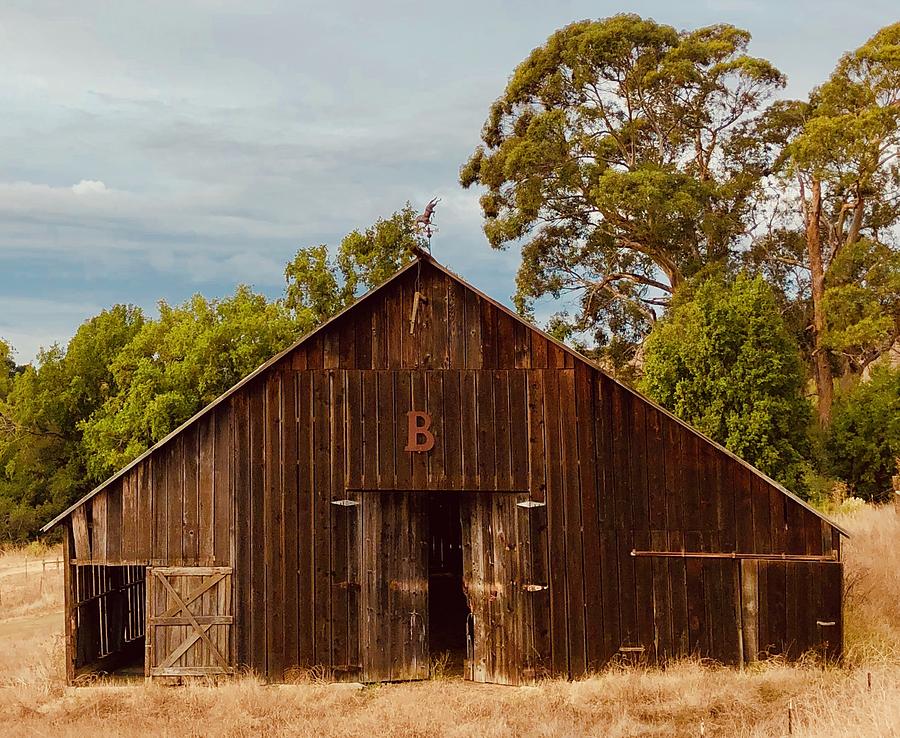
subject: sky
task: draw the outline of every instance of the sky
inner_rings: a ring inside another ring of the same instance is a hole
[[[344,235],[400,208],[408,200],[418,209],[433,195],[440,196],[432,251],[439,260],[496,298],[509,303],[519,257],[515,250],[493,251],[482,234],[477,191],[459,187],[458,169],[476,146],[490,103],[500,95],[513,68],[556,29],[575,20],[633,11],[684,30],[725,21],[751,31],[750,53],[769,59],[789,76],[785,96],[801,97],[829,74],[839,56],[898,18],[895,1],[865,0],[861,2],[737,0],[697,2],[387,2],[295,2],[211,0],[98,1],[0,0],[0,336],[15,345],[19,363],[31,361],[42,346],[66,342],[85,319],[116,303],[138,304],[152,314],[159,299],[178,304],[194,293],[223,298],[244,282],[274,299],[283,293],[283,268],[299,247],[321,243],[336,245]]]

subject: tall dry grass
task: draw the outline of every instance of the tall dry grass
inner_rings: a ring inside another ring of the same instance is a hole
[[[475,685],[454,679],[360,688],[311,682],[269,687],[250,676],[218,685],[198,683],[175,689],[158,686],[114,686],[100,682],[94,687],[70,689],[63,685],[60,631],[44,632],[29,651],[20,652],[18,665],[0,659],[0,735],[94,735],[247,736],[493,736],[722,736],[752,738],[787,735],[789,705],[793,705],[793,736],[900,737],[900,662],[896,645],[900,636],[900,552],[900,517],[895,509],[866,509],[842,521],[855,535],[846,547],[848,593],[846,618],[847,664],[824,667],[811,661],[794,665],[773,661],[740,671],[685,661],[663,670],[614,668],[577,682],[550,681],[522,688]],[[30,618],[5,619],[0,610],[0,655],[7,649],[3,628]]]

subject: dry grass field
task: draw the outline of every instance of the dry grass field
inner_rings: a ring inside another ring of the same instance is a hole
[[[156,686],[115,686],[101,682],[86,688],[65,688],[62,675],[61,610],[61,574],[50,568],[41,581],[41,566],[32,559],[26,576],[23,551],[0,556],[0,735],[81,736],[132,735],[201,736],[430,736],[779,736],[788,734],[788,707],[793,704],[793,736],[900,737],[900,516],[894,508],[864,509],[841,521],[855,534],[846,549],[848,595],[846,616],[847,656],[843,667],[766,663],[740,672],[685,661],[664,670],[612,668],[576,683],[552,681],[521,688],[475,685],[454,679],[437,679],[430,682],[361,688],[313,683],[269,687],[250,677],[217,686],[201,684],[178,688]]]

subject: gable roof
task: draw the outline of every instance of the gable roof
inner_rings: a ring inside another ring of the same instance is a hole
[[[595,371],[602,373],[632,395],[647,403],[746,468],[847,537],[849,533],[834,521],[761,471],[650,399],[611,376],[598,365],[574,349],[530,323],[506,306],[490,297],[438,262],[427,252],[417,250],[415,258],[396,272],[381,284],[373,288],[335,315],[310,331],[264,363],[113,475],[97,486],[41,528],[42,533],[48,531],[79,507],[121,477],[154,452],[212,410],[284,357],[326,329],[345,315],[388,287],[421,262],[426,262],[445,275],[518,322],[537,333]]]

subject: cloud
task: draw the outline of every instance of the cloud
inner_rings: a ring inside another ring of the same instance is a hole
[[[71,187],[71,189],[76,195],[101,194],[108,191],[104,182],[96,180],[84,180],[84,179]]]

